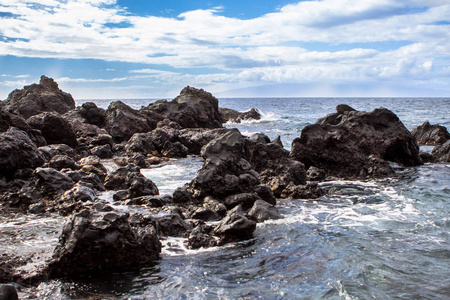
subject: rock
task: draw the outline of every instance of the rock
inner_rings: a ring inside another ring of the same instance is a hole
[[[448,132],[446,127],[438,125],[432,125],[428,122],[424,122],[422,125],[412,130],[411,133],[417,141],[419,145],[440,145],[444,144],[448,140],[450,140],[450,133]]]
[[[212,226],[207,225],[203,223],[194,228],[190,233],[188,237],[188,248],[191,249],[207,248],[217,246],[217,242],[216,240],[212,235]]]
[[[45,202],[41,201],[41,202],[30,205],[28,209],[28,212],[32,214],[40,214],[45,213],[46,209],[46,207]]]
[[[172,143],[170,142],[166,142],[163,147],[161,154],[166,157],[175,158],[182,158],[187,157],[188,153],[188,148],[179,142]]]
[[[67,156],[73,158],[75,158],[75,152],[72,148],[65,144],[53,144],[51,145],[50,145],[39,147],[40,152],[44,155],[47,160],[51,160],[54,156],[59,155]]]
[[[207,144],[200,153],[205,160],[203,167],[197,173],[195,177],[189,185],[194,193],[196,198],[202,199],[207,196],[210,196],[222,202],[225,197],[235,194],[252,192],[256,185],[260,184],[259,174],[252,170],[249,162],[243,159],[244,153],[244,146],[245,140],[238,130],[232,130]]]
[[[90,150],[91,154],[98,157],[103,159],[110,158],[113,156],[112,150],[110,145],[109,144],[105,144],[107,145],[96,146],[91,149]]]
[[[194,202],[194,199],[192,195],[187,189],[187,187],[179,187],[175,189],[175,190],[172,197],[174,203],[181,204],[189,204]]]
[[[215,139],[231,130],[226,128],[211,129],[207,129],[198,128],[194,129],[184,129],[180,130],[178,137],[179,141],[188,148],[188,153],[190,154],[199,155],[203,146],[204,146],[214,139]]]
[[[259,120],[261,119],[261,115],[260,111],[254,108],[251,108],[250,110],[242,112],[237,111],[232,109],[224,108],[219,108],[219,111],[223,121],[223,123],[231,122],[234,123],[241,123],[242,121],[253,120]]]
[[[148,133],[135,133],[128,141],[128,142],[125,147],[127,152],[131,153],[136,152],[141,153],[144,155],[150,154],[154,152],[155,151],[157,151],[153,143],[153,137]]]
[[[9,176],[15,173],[17,169],[28,168],[35,168],[41,166],[44,162],[44,156],[38,149],[25,132],[16,128],[11,127],[8,131],[0,134],[0,175],[8,175]]]
[[[282,148],[284,147],[282,142],[281,140],[281,136],[276,136],[278,137],[274,139],[272,143],[277,145],[281,147]]]
[[[59,170],[66,168],[72,169],[73,170],[77,169],[75,162],[73,158],[67,155],[56,155],[48,162],[48,167],[53,168]]]
[[[310,166],[306,173],[308,182],[309,181],[320,181],[324,179],[325,179],[326,175],[325,176],[325,171],[314,166]]]
[[[292,182],[296,185],[306,184],[306,175],[305,168],[303,164],[291,158],[288,151],[284,149],[277,144],[273,143],[269,143],[265,140],[250,140],[246,140],[245,151],[245,157],[250,163],[254,170],[260,174],[261,178],[261,183],[268,185],[272,190],[275,196],[280,198],[282,190]]]
[[[252,238],[253,233],[256,228],[256,222],[248,219],[245,215],[241,206],[237,206],[233,209],[227,212],[227,214],[214,229],[214,234],[218,236],[220,240],[219,240],[218,244],[221,245],[232,242],[235,242],[245,240]]]
[[[0,285],[0,300],[18,300],[18,294],[16,289],[13,285],[1,284]]]
[[[111,190],[123,190],[128,189],[131,194],[131,198],[142,196],[151,195],[158,195],[159,191],[156,185],[149,179],[140,173],[138,169],[130,167],[125,168],[120,168],[113,172],[107,175],[105,182],[105,188]]]
[[[187,222],[183,220],[181,216],[177,213],[172,213],[163,216],[155,217],[155,221],[157,222],[160,235],[167,236],[182,237],[186,237],[188,233],[193,227]]]
[[[66,121],[63,117],[56,113],[52,112],[43,112],[43,113],[30,117],[27,121],[30,126],[41,131],[42,134],[48,144],[66,144],[71,147],[75,147],[77,143],[76,137],[69,122]]]
[[[60,90],[57,83],[52,79],[45,76],[41,76],[40,84],[33,84],[29,86],[25,86],[22,90],[14,90],[3,103],[5,110],[19,113],[21,115],[26,119],[32,116],[45,112],[55,112],[59,114],[63,114],[75,108],[75,102],[71,95]]]
[[[147,106],[140,110],[141,114],[145,115],[150,119],[154,120],[155,114],[160,120],[164,119],[168,119],[177,123],[183,128],[218,128],[222,127],[222,119],[219,113],[218,104],[218,100],[209,93],[201,89],[197,89],[187,86],[181,91],[180,95],[173,100],[169,102],[165,100],[158,101]]]
[[[49,264],[47,270],[50,278],[61,277],[70,277],[81,278],[98,273],[111,274],[111,272],[118,272],[136,268],[147,265],[151,265],[159,256],[161,245],[157,237],[155,228],[150,224],[140,227],[131,226],[128,214],[115,212],[104,212],[84,210],[73,215],[65,224],[57,246],[53,254],[53,258]]]
[[[87,123],[95,125],[101,128],[104,124],[106,119],[106,113],[104,109],[100,108],[98,108],[96,104],[91,102],[85,102],[87,103],[83,103],[81,107],[78,112],[79,112],[80,116],[84,118],[85,119]]]
[[[325,192],[314,182],[309,182],[305,185],[297,185],[291,184],[289,185],[283,190],[282,195],[283,198],[300,199],[316,199],[325,194]]]
[[[263,200],[273,205],[277,204],[276,203],[276,198],[273,193],[269,186],[262,184],[261,185],[257,185],[254,189],[254,192]]]
[[[263,222],[267,220],[274,219],[281,219],[283,218],[281,214],[279,213],[277,208],[273,205],[272,205],[265,201],[261,200],[256,200],[253,206],[247,214],[247,215],[250,219],[255,221],[259,223],[259,222]]]
[[[130,139],[134,133],[142,133],[149,132],[151,128],[147,121],[145,117],[137,111],[120,101],[115,101],[110,104],[106,112],[105,128],[114,139],[116,142],[126,141]]]
[[[196,207],[189,213],[189,217],[192,219],[196,219],[204,221],[215,221],[220,219],[220,218],[217,212],[214,211],[205,207]]]
[[[224,217],[227,211],[227,209],[225,205],[221,202],[208,196],[204,198],[203,205],[203,206],[208,209],[212,211],[218,215],[220,217]]]
[[[231,195],[227,197],[224,199],[224,203],[228,209],[231,209],[239,205],[245,210],[249,209],[253,206],[254,202],[262,199],[255,193],[241,193],[239,194]]]
[[[36,169],[36,173],[39,179],[39,185],[46,191],[50,193],[56,193],[65,191],[71,189],[74,185],[74,183],[70,177],[66,174],[55,169],[51,168],[42,168],[40,167]]]
[[[450,140],[448,141],[442,145],[439,145],[434,148],[431,153],[437,162],[450,162]]]
[[[61,201],[64,202],[79,202],[77,201],[85,202],[90,201],[92,202],[97,199],[97,193],[90,187],[85,184],[81,183],[77,183],[72,189],[66,191],[61,197]]]
[[[125,190],[120,190],[115,192],[113,195],[113,200],[116,201],[124,201],[131,198],[131,192],[127,189],[123,189]]]
[[[250,141],[264,143],[262,144],[266,144],[270,143],[270,140],[268,136],[264,134],[260,133],[256,133],[252,135],[251,135],[249,139]]]
[[[379,165],[377,161],[371,161],[370,157],[377,157],[382,160],[395,162],[405,166],[414,166],[422,164],[419,154],[419,148],[414,138],[394,113],[384,108],[380,108],[370,112],[363,112],[340,108],[338,113],[331,114],[319,120],[315,124],[306,126],[302,131],[300,138],[294,139],[291,150],[291,156],[309,167],[314,166],[325,170],[328,175],[342,177],[365,177],[368,173],[372,177],[382,177],[386,175],[387,168],[373,168],[371,173],[369,169],[374,162]],[[377,169],[381,170],[381,174],[376,173]]]
[[[161,207],[166,203],[166,199],[156,196],[142,196],[140,197],[134,198],[129,200],[125,202],[125,205],[137,205],[141,206],[144,205],[150,207],[155,207],[153,208]]]

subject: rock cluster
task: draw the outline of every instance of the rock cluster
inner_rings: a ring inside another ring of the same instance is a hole
[[[173,101],[161,100],[136,110],[119,101],[112,102],[106,111],[89,102],[75,109],[75,103],[70,95],[61,91],[53,80],[43,76],[41,82],[13,92],[0,105],[0,203],[2,208],[38,215],[56,211],[68,218],[52,259],[43,274],[52,277],[83,277],[89,274],[129,270],[152,264],[158,259],[161,248],[159,238],[163,236],[185,237],[189,248],[211,247],[252,238],[258,222],[282,218],[275,205],[277,198],[316,199],[325,193],[318,183],[329,176],[347,177],[375,177],[390,176],[395,173],[388,162],[393,162],[406,166],[414,166],[422,163],[416,141],[394,113],[384,108],[377,109],[372,112],[359,112],[346,105],[339,105],[336,112],[303,129],[301,136],[293,141],[291,152],[284,149],[279,137],[272,141],[263,133],[245,137],[236,129],[223,128],[222,123],[261,118],[260,113],[254,109],[243,113],[218,107],[218,100],[209,93],[187,86]],[[159,195],[158,187],[140,172],[141,168],[188,155],[201,155],[205,162],[192,181],[176,189],[173,195]],[[442,129],[424,124],[417,132],[416,138],[441,144],[431,153],[437,161],[448,162],[450,145],[445,139]],[[115,203],[144,207],[159,214],[130,214],[117,211],[98,197],[103,191],[110,191]],[[0,263],[0,279],[13,280],[14,264],[12,259],[8,264]]]

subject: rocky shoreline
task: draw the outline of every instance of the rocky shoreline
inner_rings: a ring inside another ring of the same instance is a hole
[[[71,95],[60,90],[54,79],[42,76],[40,83],[15,90],[0,105],[0,210],[2,215],[18,212],[41,216],[56,213],[68,218],[52,258],[43,269],[28,273],[16,271],[27,262],[2,255],[0,262],[0,283],[33,284],[49,278],[78,278],[93,274],[130,270],[157,263],[161,249],[160,239],[165,236],[185,237],[190,249],[215,246],[251,238],[258,222],[282,217],[275,206],[278,198],[316,199],[325,194],[316,183],[331,177],[348,178],[383,178],[397,175],[392,162],[404,167],[417,166],[427,162],[450,162],[450,136],[444,127],[425,123],[410,133],[395,114],[383,107],[368,113],[357,111],[346,105],[338,105],[337,111],[304,128],[299,138],[293,140],[291,152],[284,149],[279,139],[271,141],[264,133],[246,137],[237,130],[222,127],[226,121],[238,122],[261,117],[256,110],[242,113],[219,107],[219,101],[210,93],[187,86],[173,101],[160,100],[136,111],[120,101],[112,102],[106,111],[89,102],[77,108]],[[158,186],[139,172],[142,168],[189,155],[200,155],[205,162],[192,181],[176,189],[173,195],[160,196]],[[105,191],[112,192],[115,203],[144,207],[156,214],[125,213],[118,211],[98,196]],[[419,153],[419,144],[437,145],[431,153]]]

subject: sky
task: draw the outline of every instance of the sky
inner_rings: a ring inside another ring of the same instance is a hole
[[[89,99],[174,98],[187,85],[202,88],[219,97],[450,97],[450,0],[318,0],[314,1],[262,0],[255,1],[239,0],[142,0],[0,0],[0,100],[5,99],[11,91],[39,81],[41,75],[52,77],[58,82],[61,89],[72,94],[75,99]]]

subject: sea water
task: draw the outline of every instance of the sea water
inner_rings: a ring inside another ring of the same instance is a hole
[[[325,196],[313,201],[293,199],[278,200],[277,207],[285,218],[259,224],[251,240],[208,249],[186,250],[184,238],[164,238],[161,258],[156,265],[133,273],[120,273],[101,278],[91,278],[85,282],[57,280],[41,283],[37,288],[25,291],[22,295],[31,299],[450,299],[450,164],[426,164],[419,167],[398,169],[399,177],[380,180],[331,180],[320,183],[323,189],[339,188],[342,193]],[[450,99],[439,98],[253,98],[249,99],[220,99],[220,106],[243,111],[254,107],[260,110],[263,116],[261,120],[225,125],[230,128],[237,127],[245,136],[261,131],[273,139],[280,135],[284,145],[288,150],[293,139],[299,136],[303,127],[334,111],[337,104],[347,104],[358,110],[370,111],[381,106],[394,111],[409,130],[427,121],[450,128]],[[157,184],[161,192],[169,194],[178,186],[190,181],[202,164],[199,157],[190,157],[141,171]],[[49,242],[44,246],[31,238],[27,242],[12,238],[4,248],[9,250],[15,247],[30,251],[24,244],[36,246],[36,250],[47,253],[55,243],[60,222],[40,224],[38,220],[32,219],[14,224],[23,231],[32,230],[26,225],[28,221],[45,229],[36,236]],[[123,100],[135,109],[148,105],[152,100]],[[0,229],[11,228],[11,222],[1,220]],[[107,107],[109,101],[94,101],[100,106]]]

